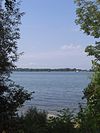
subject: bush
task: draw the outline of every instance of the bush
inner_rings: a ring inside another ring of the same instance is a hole
[[[47,126],[46,128],[47,122],[47,115],[45,111],[40,111],[35,108],[30,108],[26,113],[26,114],[21,116],[21,123],[23,123],[22,126],[23,132],[26,133],[46,133],[47,131]]]
[[[74,119],[72,114],[73,113],[68,110],[70,109],[65,109],[61,111],[60,111],[58,115],[55,117],[51,117],[48,121],[48,127],[49,133],[63,133],[61,132],[66,133],[76,133],[76,129],[74,127]]]
[[[75,129],[74,126],[74,118],[72,114],[73,113],[68,110],[69,109],[65,110],[65,109],[59,112],[60,113],[56,116],[53,116],[48,118],[47,115],[48,114],[44,111],[40,111],[35,108],[30,108],[25,115],[22,115],[20,119],[20,123],[22,123],[22,127],[21,128],[24,133],[63,133],[61,132],[66,133],[76,133],[77,131],[76,127]]]

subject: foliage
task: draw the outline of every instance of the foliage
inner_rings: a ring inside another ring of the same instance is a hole
[[[27,114],[22,115],[21,118],[21,123],[23,123],[22,126],[22,131],[25,133],[47,133],[47,116],[46,112],[42,111],[44,112],[38,110],[35,108],[31,108],[25,113]]]
[[[87,106],[85,110],[86,111],[82,111],[81,109],[80,114],[82,115],[79,115],[81,120],[80,127],[84,128],[83,132],[92,133],[99,133],[100,129],[100,44],[99,40],[100,36],[100,0],[75,0],[76,3],[78,7],[77,8],[76,12],[77,16],[76,20],[76,24],[79,24],[81,28],[86,34],[95,37],[93,38],[97,38],[97,42],[95,42],[95,45],[86,46],[88,47],[85,50],[85,52],[87,52],[89,56],[93,56],[94,58],[94,60],[92,60],[92,64],[93,74],[91,82],[88,86],[84,91],[84,96],[87,100]],[[88,128],[87,126],[88,124]]]
[[[68,111],[70,110],[64,110],[60,111],[60,112],[57,116],[53,116],[48,118],[47,115],[47,113],[43,111],[43,112],[36,109],[36,108],[32,108],[28,110],[26,114],[21,116],[20,123],[22,123],[22,129],[23,133],[63,133],[61,132],[66,133],[77,133],[76,127],[75,129],[74,126],[74,121],[73,123],[74,119],[73,116],[71,112]]]
[[[22,106],[25,101],[30,99],[31,95],[20,86],[15,84],[14,82],[10,80],[10,73],[11,75],[13,69],[15,69],[15,65],[14,64],[17,60],[18,59],[17,48],[17,41],[20,37],[20,33],[19,24],[21,24],[21,17],[23,14],[24,13],[20,13],[20,10],[18,6],[19,4],[14,0],[10,1],[6,0],[4,5],[6,6],[2,8],[0,8],[0,132],[4,131],[3,130],[9,133],[17,131],[16,129],[18,129],[17,119],[15,118],[19,117],[17,115],[18,108]]]
[[[78,114],[77,115],[76,119],[77,127],[79,133],[99,133],[100,129],[99,125],[98,127],[99,123],[98,124],[97,126],[97,120],[95,119],[95,115],[93,113],[90,109],[89,107],[88,109],[88,107],[84,109],[80,106],[80,110]],[[100,117],[99,115],[98,117]]]
[[[100,37],[100,1],[96,0],[75,0],[76,3],[78,7],[76,11],[77,18],[76,19],[76,24],[79,24],[81,29],[88,35],[90,35],[96,38]]]
[[[73,112],[70,112],[68,108],[67,110],[65,109],[61,111],[60,112],[56,117],[51,117],[48,121],[48,125],[49,133],[63,133],[61,132],[66,133],[76,133],[76,129],[74,127],[74,119],[72,113]]]

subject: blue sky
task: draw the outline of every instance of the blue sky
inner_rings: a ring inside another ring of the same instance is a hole
[[[75,19],[76,17],[75,12],[76,6],[75,8],[74,0],[29,0],[23,0],[21,4],[21,10],[25,12],[25,14],[22,19],[21,32],[21,38],[18,45],[19,52],[24,52],[24,53],[20,58],[17,63],[18,68],[19,67],[40,68],[67,68],[65,67],[76,68],[89,69],[91,66],[91,58],[87,56],[84,50],[87,45],[94,43],[94,39],[92,37],[86,36],[83,32],[79,30],[79,25],[78,27],[75,23]]]

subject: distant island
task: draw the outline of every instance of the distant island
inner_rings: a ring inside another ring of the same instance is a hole
[[[13,71],[19,71],[24,72],[22,71],[29,72],[68,72],[72,71],[73,72],[89,72],[93,70],[84,70],[86,69],[82,70],[84,69],[70,68],[53,68],[55,69],[51,68],[17,68]]]

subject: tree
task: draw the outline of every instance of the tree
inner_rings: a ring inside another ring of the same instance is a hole
[[[87,52],[89,56],[93,56],[94,58],[94,60],[92,60],[92,64],[93,74],[91,82],[88,86],[84,91],[84,96],[87,100],[87,107],[85,111],[86,112],[85,115],[89,116],[89,119],[91,115],[91,119],[95,122],[90,124],[95,128],[90,132],[96,133],[99,133],[100,129],[100,40],[99,42],[100,34],[100,0],[75,0],[75,1],[77,5],[76,16],[77,14],[76,23],[77,24],[79,24],[81,29],[82,30],[88,35],[92,36],[97,39],[97,40],[94,45],[87,46],[87,49],[86,47],[85,52]]]
[[[2,5],[0,5],[0,131],[1,133],[4,129],[7,133],[16,132],[18,131],[15,129],[18,129],[17,119],[16,119],[18,115],[18,108],[20,108],[27,99],[28,101],[31,97],[31,94],[27,92],[24,88],[20,86],[15,84],[11,79],[10,81],[10,74],[11,74],[13,69],[16,67],[14,63],[16,62],[18,58],[17,49],[17,41],[20,37],[20,31],[19,26],[21,23],[21,18],[23,15],[23,13],[20,13],[19,3],[14,0],[5,0],[3,8],[2,9]],[[2,2],[1,0],[0,2]]]
[[[76,3],[78,7],[76,11],[77,18],[76,20],[76,24],[79,24],[81,29],[88,35],[90,35],[94,37],[95,38],[99,38],[100,36],[100,0],[87,0],[89,1],[85,0],[75,0]]]

